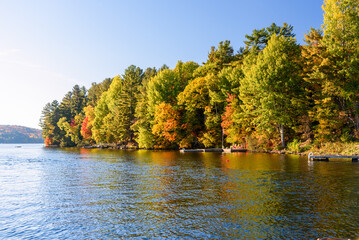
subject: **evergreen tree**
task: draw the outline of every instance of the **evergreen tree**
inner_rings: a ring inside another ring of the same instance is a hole
[[[139,87],[142,81],[143,75],[143,70],[133,65],[125,69],[125,73],[122,77],[122,87],[120,91],[119,99],[115,102],[113,109],[111,109],[114,115],[114,119],[116,124],[118,128],[118,134],[117,138],[124,143],[133,143],[134,136],[134,132],[130,127],[136,122],[135,115],[135,111],[137,103],[137,98],[139,91]]]
[[[57,125],[57,121],[58,122],[60,118],[59,103],[55,100],[51,103],[46,104],[42,112],[42,115],[40,121],[40,126],[42,129],[42,133],[43,137],[45,140],[46,145],[59,145],[60,143],[60,130]]]
[[[136,107],[135,112],[136,121],[131,127],[134,132],[136,141],[140,148],[149,148],[153,147],[154,143],[154,138],[151,130],[150,121],[151,118],[148,111],[148,102],[147,87],[148,83],[152,78],[156,76],[157,72],[156,68],[147,68],[143,75],[142,83],[138,86],[137,103]]]
[[[83,109],[86,105],[86,90],[84,87],[80,88],[79,85],[75,85],[72,90],[71,98],[70,103],[71,115],[72,119],[77,115],[78,115],[83,112]]]
[[[61,117],[66,117],[68,119],[72,119],[73,117],[71,108],[72,104],[72,92],[70,91],[66,93],[61,102],[59,106],[59,109]]]
[[[293,26],[286,24],[288,23],[283,23],[282,27],[279,26],[274,23],[272,23],[269,27],[260,29],[254,29],[251,35],[245,35],[245,36],[248,40],[244,41],[245,45],[246,45],[245,49],[248,50],[252,48],[256,49],[257,50],[263,50],[266,46],[269,40],[273,34],[277,35],[281,35],[285,37],[295,37],[295,34],[291,31],[293,31]]]
[[[97,103],[97,102],[100,98],[102,94],[102,93],[107,91],[111,84],[112,80],[111,78],[107,78],[100,83],[92,83],[92,85],[88,91],[88,105],[91,105],[92,107],[96,107]]]
[[[220,70],[224,65],[229,63],[234,60],[235,60],[235,57],[233,53],[234,51],[231,45],[229,40],[225,40],[224,43],[222,40],[219,44],[217,49],[213,46],[211,47],[211,51],[209,52],[208,57],[207,63],[211,63],[215,64],[218,69],[216,70]]]

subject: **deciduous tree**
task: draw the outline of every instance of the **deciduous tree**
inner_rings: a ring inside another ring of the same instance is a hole
[[[264,50],[260,53],[255,61],[247,61],[246,64],[251,64],[244,67],[244,77],[241,83],[240,92],[240,97],[243,103],[243,107],[248,115],[253,117],[253,123],[256,127],[266,131],[272,131],[276,128],[279,132],[283,148],[286,146],[286,139],[285,130],[293,126],[301,112],[303,96],[302,81],[300,74],[301,72],[301,67],[299,62],[300,50],[294,39],[289,37],[273,35]]]

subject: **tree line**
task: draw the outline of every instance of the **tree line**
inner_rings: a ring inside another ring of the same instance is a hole
[[[5,143],[41,143],[43,142],[41,130],[21,126],[13,125],[0,125],[0,144]]]
[[[229,41],[220,42],[217,48],[213,46],[209,51],[207,61],[201,65],[194,62],[178,62],[174,69],[170,69],[165,65],[158,69],[152,68],[142,69],[133,65],[129,66],[122,75],[106,79],[100,83],[95,83],[87,90],[76,85],[64,97],[60,103],[55,100],[44,107],[40,121],[46,145],[70,146],[113,143],[118,145],[145,148],[177,148],[220,147],[224,138],[224,146],[245,145],[251,149],[280,149],[300,144],[303,148],[322,142],[351,142],[359,140],[359,0],[325,0],[323,5],[324,19],[321,29],[311,29],[305,34],[304,45],[297,44],[292,26],[285,23],[281,26],[274,24],[264,28],[253,30],[252,34],[245,36],[244,46],[235,52]]]

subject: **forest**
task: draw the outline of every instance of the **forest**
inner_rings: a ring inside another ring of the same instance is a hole
[[[7,143],[42,143],[43,141],[42,134],[41,130],[37,129],[20,126],[14,125],[0,125],[0,144]]]
[[[292,26],[286,23],[279,25],[274,23],[261,29],[254,29],[251,34],[246,35],[243,47],[235,51],[228,40],[220,42],[218,47],[213,47],[209,50],[206,62],[199,64],[191,61],[187,62],[178,61],[176,66],[172,69],[164,65],[160,68],[148,68],[144,70],[133,65],[129,66],[122,74],[93,84],[88,90],[77,85],[63,97],[61,103],[55,100],[44,107],[40,121],[46,145],[58,145],[64,147],[100,144],[112,144],[129,148],[164,149],[222,147],[222,136],[224,147],[242,145],[251,150],[279,150],[288,148],[294,151],[302,151],[324,143],[354,143],[359,141],[359,0],[325,0],[323,4],[323,24],[320,29],[309,29],[302,45],[298,44]]]

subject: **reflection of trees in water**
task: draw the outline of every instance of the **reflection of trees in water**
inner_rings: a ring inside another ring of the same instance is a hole
[[[359,197],[359,178],[357,177],[359,172],[359,166],[350,162],[316,162],[313,167],[313,173],[312,178],[313,184],[309,186],[312,194],[311,197],[311,203],[314,207],[313,212],[317,213],[317,218],[314,226],[319,229],[327,229],[328,234],[352,238],[357,237],[357,233],[359,228],[359,222],[356,215],[352,213],[359,211],[358,201]]]
[[[353,177],[358,170],[354,170],[350,164],[340,164],[336,167],[345,168],[343,172],[336,168],[325,165],[329,163],[319,163],[313,167],[308,165],[304,158],[297,156],[284,155],[239,153],[237,154],[223,154],[221,158],[223,169],[231,177],[232,181],[226,181],[227,187],[232,192],[227,196],[231,197],[231,202],[239,202],[238,206],[235,217],[246,220],[249,232],[256,232],[254,228],[266,229],[267,235],[257,237],[273,238],[270,233],[284,234],[278,237],[284,237],[289,232],[293,232],[292,237],[296,238],[294,233],[303,234],[303,228],[309,238],[316,238],[320,232],[325,236],[348,236],[348,232],[355,233],[359,225],[353,214],[341,210],[341,202],[347,202],[343,205],[354,207],[357,213],[358,209],[355,203],[358,198],[358,192],[345,186],[353,186],[352,177],[345,179],[346,173]],[[278,233],[278,225],[283,230]],[[297,237],[302,238],[302,234]],[[348,218],[347,215],[353,216]]]
[[[146,186],[153,193],[148,195],[144,212],[149,212],[148,218],[159,224],[158,229],[168,228],[173,230],[183,228],[201,229],[209,234],[220,235],[224,237],[244,236],[253,237],[263,237],[261,231],[257,231],[258,227],[264,228],[272,228],[273,222],[272,216],[276,215],[278,201],[270,193],[271,174],[259,171],[251,172],[246,171],[236,172],[226,171],[225,164],[221,161],[222,155],[217,153],[193,153],[177,156],[177,152],[152,152],[151,158],[156,167],[150,170],[151,180]]]
[[[225,154],[217,153],[188,153],[182,154],[175,151],[136,151],[132,152],[104,150],[83,150],[76,160],[81,168],[72,173],[80,175],[83,186],[88,188],[80,200],[93,205],[96,213],[94,217],[99,222],[108,222],[120,226],[132,225],[127,232],[139,227],[148,233],[147,237],[170,236],[192,237],[200,232],[205,239],[214,236],[268,239],[272,238],[285,238],[289,234],[294,238],[314,238],[321,236],[353,237],[359,225],[354,213],[359,211],[357,205],[359,181],[356,177],[359,172],[358,166],[351,163],[314,163],[309,166],[305,157],[285,155],[238,153]]]

